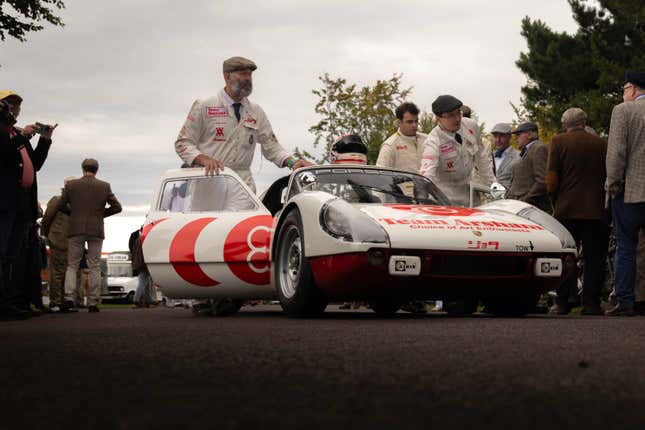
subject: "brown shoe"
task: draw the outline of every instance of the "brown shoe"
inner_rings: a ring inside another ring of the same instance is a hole
[[[619,305],[616,305],[616,306],[606,311],[605,314],[607,316],[634,316],[636,315],[634,311],[633,306],[632,307],[628,307]]]

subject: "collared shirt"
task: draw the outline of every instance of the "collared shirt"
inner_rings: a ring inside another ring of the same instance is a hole
[[[537,141],[539,139],[535,139],[524,146],[524,147],[521,151],[521,153],[522,155],[526,153],[530,148],[533,144],[533,143]]]
[[[641,94],[641,95],[637,97],[634,101],[638,100],[642,98],[645,98],[645,94]]]
[[[223,97],[225,102],[229,107],[233,107],[233,103],[234,105],[236,103],[228,94],[224,88],[223,93]],[[244,108],[244,107],[240,100],[240,106],[239,111],[241,116]]]

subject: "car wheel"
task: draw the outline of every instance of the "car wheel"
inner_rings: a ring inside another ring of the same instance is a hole
[[[134,299],[135,293],[134,291],[130,291],[127,295],[125,299],[126,303],[130,304],[134,303]]]
[[[303,230],[300,215],[298,209],[293,209],[286,217],[279,231],[275,261],[274,279],[279,301],[286,314],[291,317],[306,317],[318,315],[324,311],[328,302],[316,286],[310,265],[304,254],[304,247]]]
[[[221,317],[230,316],[236,314],[240,309],[244,303],[244,300],[235,299],[227,298],[222,299],[218,299],[213,301],[212,308],[212,315]]]
[[[464,316],[471,315],[477,311],[478,305],[478,299],[467,299],[463,300],[443,301],[443,309],[448,315],[455,316]]]
[[[498,298],[487,300],[485,304],[487,311],[496,316],[507,317],[520,317],[525,315],[534,311],[539,300],[539,294],[528,294],[520,297],[512,297]]]
[[[401,304],[399,301],[382,299],[372,300],[368,302],[370,307],[378,316],[387,317],[393,316],[401,308]]]

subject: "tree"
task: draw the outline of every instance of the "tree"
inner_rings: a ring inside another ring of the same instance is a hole
[[[312,91],[320,99],[315,107],[315,112],[323,117],[317,124],[310,127],[309,131],[315,135],[314,148],[324,142],[325,148],[323,155],[317,162],[328,162],[330,149],[335,140],[344,134],[359,134],[368,147],[368,162],[373,165],[377,158],[380,147],[384,140],[397,130],[396,119],[394,111],[411,93],[412,88],[402,88],[401,75],[395,75],[387,80],[379,80],[372,86],[364,86],[359,88],[356,84],[348,84],[346,79],[340,78],[331,78],[327,73],[318,78],[322,83],[322,88]],[[298,150],[298,154],[312,158],[310,154]]]
[[[516,65],[528,76],[528,82],[522,89],[522,104],[529,116],[539,124],[545,135],[551,135],[559,129],[561,114],[568,108],[574,106],[583,108],[588,114],[588,123],[601,134],[607,134],[611,112],[614,105],[621,102],[623,77],[626,70],[645,70],[645,58],[642,54],[645,47],[645,4],[640,0],[568,0],[573,12],[573,16],[579,27],[574,35],[554,32],[543,22],[525,17],[522,22],[522,35],[528,43],[528,52],[521,53]]]
[[[44,27],[38,23],[45,21],[55,26],[64,26],[64,24],[59,16],[54,15],[54,9],[65,9],[64,1],[59,0],[0,0],[0,40],[4,41],[8,35],[17,39],[23,43],[26,39],[25,33],[39,31]]]

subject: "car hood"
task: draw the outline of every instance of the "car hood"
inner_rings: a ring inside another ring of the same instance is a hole
[[[559,252],[563,249],[558,238],[542,226],[518,216],[497,211],[486,211],[474,208],[395,204],[378,205],[358,205],[358,209],[378,222],[388,234],[392,248],[415,249],[432,249],[452,251],[517,252]]]

